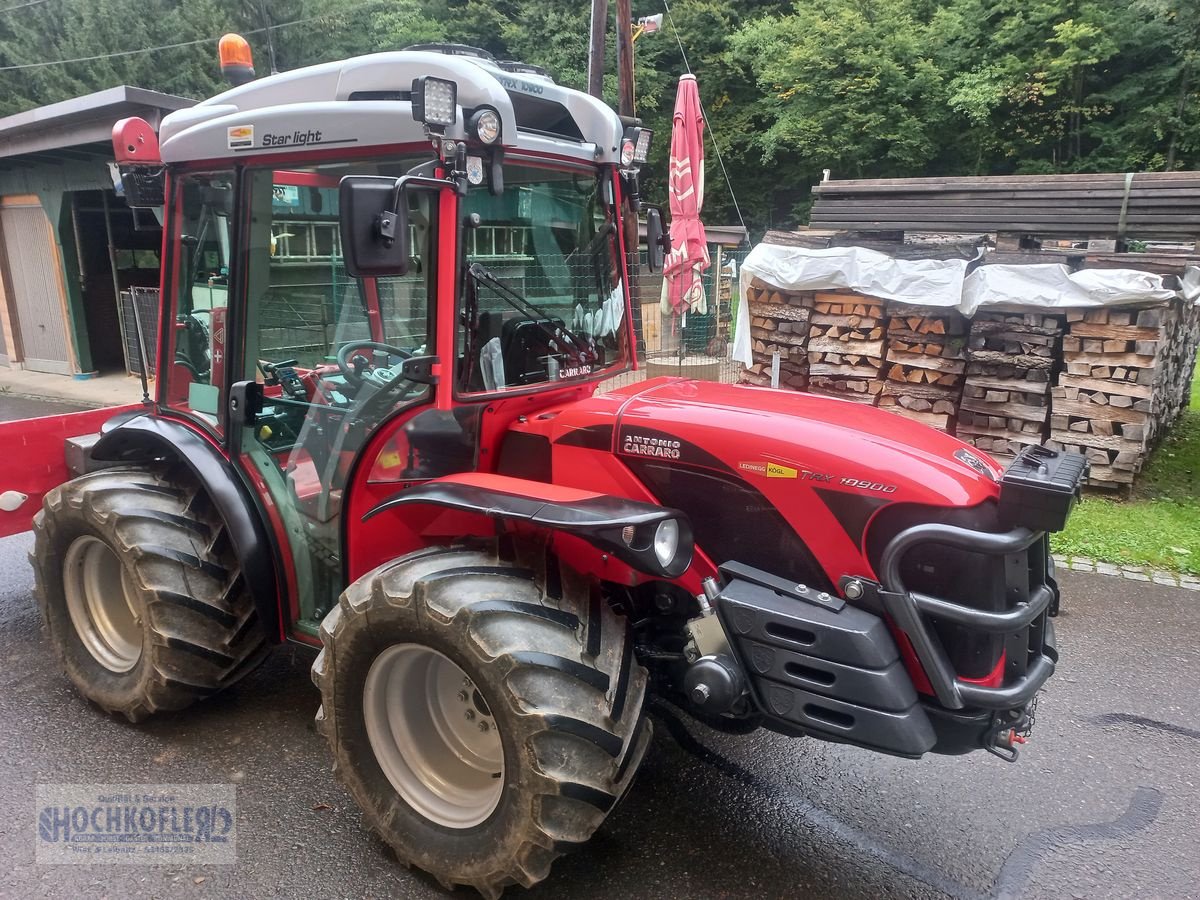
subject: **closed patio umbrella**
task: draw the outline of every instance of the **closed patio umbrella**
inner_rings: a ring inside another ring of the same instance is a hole
[[[673,117],[669,170],[670,250],[664,262],[663,312],[679,315],[689,311],[701,314],[707,313],[707,303],[701,275],[710,265],[705,231],[700,218],[704,189],[704,120],[701,110],[696,77],[690,73],[680,77]]]

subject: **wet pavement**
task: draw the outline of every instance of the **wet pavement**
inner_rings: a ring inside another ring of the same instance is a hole
[[[1057,628],[1063,662],[1039,704],[1034,736],[1013,766],[984,753],[907,762],[807,739],[788,739],[762,731],[744,738],[717,734],[663,707],[655,710],[656,737],[632,792],[588,846],[558,862],[550,880],[532,892],[513,890],[508,896],[536,898],[648,897],[1200,897],[1200,652],[1200,594],[1095,575],[1064,573],[1064,613]],[[0,543],[0,897],[446,897],[432,880],[396,865],[383,845],[363,829],[359,813],[332,777],[326,748],[311,724],[319,700],[307,677],[312,654],[303,648],[280,648],[266,665],[231,692],[189,710],[132,727],[110,719],[78,698],[61,674],[40,630],[25,555],[32,540],[25,534]],[[238,863],[232,866],[37,865],[34,860],[35,784],[74,783],[237,783]]]
[[[53,399],[29,397],[17,395],[7,392],[0,392],[0,422],[76,412],[94,407]]]

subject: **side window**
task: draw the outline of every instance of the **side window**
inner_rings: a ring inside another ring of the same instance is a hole
[[[405,358],[426,354],[430,341],[431,240],[427,198],[414,198],[410,211],[414,258],[405,277],[355,280],[345,273],[339,230],[339,183],[342,176],[363,170],[373,175],[376,164],[342,165],[292,170],[248,169],[244,193],[250,206],[244,245],[246,273],[245,379],[256,379],[264,385],[264,406],[252,435],[257,456],[285,481],[288,501],[312,521],[329,522],[335,518],[353,457],[376,424],[398,406],[417,403],[430,396],[430,386],[406,379],[402,367]]]
[[[463,216],[470,223],[463,236],[466,271],[464,304],[467,327],[459,333],[459,387],[466,392],[486,392],[588,377],[621,364],[626,357],[625,298],[616,246],[616,221],[601,178],[592,172],[573,170],[560,171],[520,164],[505,166],[505,192],[497,198],[484,187],[471,188],[463,202]]]
[[[173,213],[179,222],[169,320],[170,326],[165,383],[165,399],[168,407],[191,414],[218,431],[223,417],[222,388],[224,382],[226,323],[229,293],[230,228],[234,197],[234,173],[230,171],[186,174],[177,179]]]
[[[420,257],[404,278],[359,281],[346,276],[339,234],[338,183],[349,170],[343,163],[327,173],[323,168],[282,171],[260,170],[249,173],[251,212],[248,254],[247,378],[265,377],[261,364],[292,366],[317,380],[338,377],[338,352],[355,343],[396,347],[406,355],[423,349],[428,342],[428,287],[424,260]],[[423,258],[429,243],[427,218],[418,207],[412,211],[413,253]],[[348,392],[337,390],[340,381],[325,386],[348,398]],[[353,356],[371,363],[376,360]]]

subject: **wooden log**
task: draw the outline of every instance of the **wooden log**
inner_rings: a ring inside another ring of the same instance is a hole
[[[965,361],[902,351],[889,349],[887,357],[889,361],[905,365],[947,373],[962,374],[966,367]]]
[[[756,303],[751,301],[750,308],[751,314],[766,317],[797,322],[808,322],[812,313],[808,308],[786,304],[770,303]]]
[[[1145,446],[1139,441],[1131,441],[1123,437],[1082,434],[1070,432],[1052,432],[1050,438],[1087,447],[1115,450],[1140,450]]]
[[[841,353],[846,351],[845,345],[835,339],[831,340],[828,334],[823,337],[810,337],[808,344],[809,352],[828,352]],[[864,356],[883,357],[883,343],[881,339],[876,341],[862,341],[854,342],[856,352]]]
[[[960,405],[961,409],[984,413],[994,413],[1000,410],[1007,417],[1014,417],[1033,422],[1044,422],[1048,414],[1048,408],[1032,406],[1010,402],[1005,402],[993,404],[968,398],[964,398]]]
[[[1093,422],[1101,421],[1140,424],[1146,423],[1150,417],[1148,413],[1114,407],[1110,405],[1102,406],[1092,403],[1075,402],[1064,399],[1054,399],[1052,406],[1054,413],[1085,418]]]
[[[1156,327],[1142,327],[1130,325],[1096,324],[1085,322],[1081,322],[1071,325],[1069,334],[1091,337],[1137,341],[1158,340],[1161,336],[1160,329]]]
[[[1053,360],[1049,358],[1022,354],[1013,355],[989,350],[973,350],[969,352],[968,359],[975,362],[1012,365],[1018,368],[1048,370],[1052,368]]]
[[[862,379],[874,379],[878,377],[878,369],[871,367],[823,363],[810,363],[809,368],[810,375],[843,376],[849,376]]]
[[[1102,367],[1125,366],[1129,367],[1148,368],[1153,367],[1155,360],[1155,356],[1143,356],[1131,353],[1080,353],[1073,355],[1069,362],[1079,363]]]

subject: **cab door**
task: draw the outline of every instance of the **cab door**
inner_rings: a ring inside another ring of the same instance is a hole
[[[432,407],[432,387],[403,377],[400,366],[407,357],[433,355],[434,235],[437,203],[427,194],[409,199],[414,262],[406,276],[386,279],[351,279],[345,273],[340,245],[338,183],[345,174],[389,174],[399,165],[366,163],[319,165],[301,169],[247,168],[242,180],[244,218],[239,249],[243,287],[236,315],[244,322],[239,378],[262,386],[262,408],[251,421],[239,416],[235,449],[239,462],[264,499],[282,550],[292,601],[291,619],[300,635],[316,636],[319,623],[344,587],[341,541],[344,494],[358,454],[384,421],[390,429]]]

